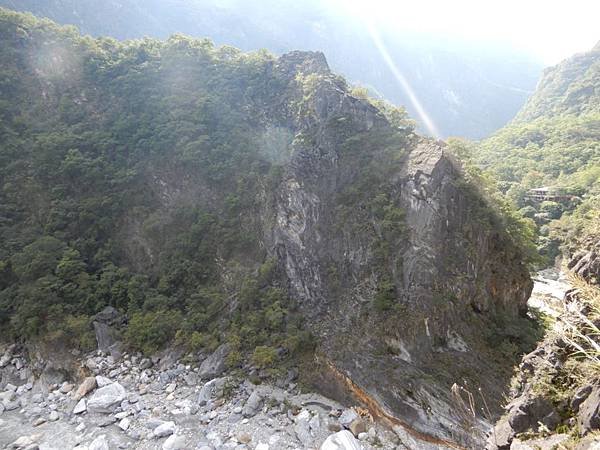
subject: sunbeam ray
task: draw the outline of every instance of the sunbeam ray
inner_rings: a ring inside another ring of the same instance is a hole
[[[432,118],[427,112],[409,83],[396,64],[387,49],[375,27],[371,22],[367,22],[367,29],[377,49],[380,53],[389,69],[393,74],[402,89],[408,98],[412,106],[416,112],[420,121],[430,135],[436,138],[440,138],[440,134]]]

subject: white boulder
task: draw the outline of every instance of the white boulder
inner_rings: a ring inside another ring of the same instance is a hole
[[[363,448],[358,440],[353,436],[351,432],[347,430],[343,430],[329,436],[320,447],[320,450],[363,450]]]
[[[87,406],[86,401],[83,397],[75,406],[73,410],[73,414],[79,414],[84,412],[87,410]]]
[[[89,445],[88,450],[110,450],[110,448],[107,439],[105,435],[100,435],[92,441],[93,442]]]
[[[175,433],[175,423],[171,421],[168,422],[162,423],[162,424],[156,427],[153,431],[153,435],[158,438],[169,436]]]
[[[102,387],[94,392],[92,396],[88,399],[87,408],[90,412],[108,413],[112,412],[112,409],[123,401],[127,397],[127,393],[124,387],[117,382]]]

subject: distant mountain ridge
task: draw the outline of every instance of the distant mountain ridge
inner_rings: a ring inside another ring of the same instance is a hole
[[[279,54],[294,50],[315,50],[324,52],[332,68],[354,83],[364,85],[393,103],[405,106],[413,117],[422,121],[415,106],[376,45],[368,27],[360,20],[326,8],[325,3],[314,0],[300,2],[265,0],[260,2],[179,0],[108,0],[100,2],[88,0],[0,0],[0,5],[51,19],[62,24],[71,24],[94,36],[112,36],[119,39],[131,39],[145,36],[165,38],[178,31],[196,37],[208,37],[220,45],[229,44],[247,51],[266,48]],[[511,120],[534,89],[542,66],[530,56],[518,53],[514,49],[483,43],[478,45],[411,33],[398,38],[378,29],[382,44],[420,102],[440,136],[461,136],[477,139],[487,136]]]
[[[540,117],[552,117],[563,114],[583,114],[600,112],[600,41],[593,49],[588,52],[576,54],[557,65],[545,70],[534,94],[526,103],[516,117],[515,121],[530,121]]]

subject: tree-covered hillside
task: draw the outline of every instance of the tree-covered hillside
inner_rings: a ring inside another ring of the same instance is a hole
[[[231,300],[222,282],[223,265],[251,255],[264,264],[253,276],[241,274],[230,283],[242,283],[235,319],[244,345],[255,346],[302,335],[285,291],[276,286],[274,268],[257,244],[256,225],[248,211],[253,209],[257,198],[278,175],[277,160],[258,153],[259,143],[264,140],[277,149],[289,145],[289,136],[263,132],[260,102],[277,97],[287,81],[273,72],[274,58],[266,53],[242,54],[233,48],[215,48],[212,43],[176,36],[165,42],[150,40],[122,43],[109,39],[96,40],[78,35],[74,29],[62,29],[53,24],[2,10],[0,18],[1,124],[0,258],[1,266],[0,321],[4,337],[60,339],[73,337],[72,345],[90,346],[89,317],[108,304],[131,314],[129,342],[150,352],[182,333],[195,345],[214,347],[218,342],[216,314]],[[176,180],[181,192],[159,189],[167,181],[154,179],[158,173],[168,181]],[[189,187],[201,200],[182,197],[181,193]]]
[[[0,6],[31,12],[40,17],[48,17],[61,24],[71,24],[94,36],[110,36],[119,39],[135,39],[147,36],[164,39],[178,32],[201,38],[207,37],[219,44],[233,45],[248,52],[264,48],[279,54],[294,50],[311,50],[324,52],[333,69],[354,83],[369,87],[372,93],[407,108],[413,117],[421,121],[417,110],[382,52],[381,44],[410,86],[442,136],[464,136],[470,138],[484,138],[511,120],[535,87],[542,65],[532,57],[507,46],[486,42],[475,44],[447,38],[376,28],[381,43],[377,43],[365,21],[347,14],[333,2],[277,0],[263,0],[259,2],[202,0],[105,0],[101,2],[88,0],[0,0]],[[430,131],[421,122],[421,130],[426,133]]]
[[[579,115],[600,113],[600,42],[591,51],[575,55],[558,65],[545,70],[535,93],[527,102],[514,120],[518,122],[530,121],[540,117],[552,117],[564,115]]]
[[[572,240],[585,240],[585,232],[598,217],[598,197],[600,193],[600,45],[588,52],[576,55],[556,66],[546,70],[536,92],[528,101],[515,120],[471,151],[478,164],[496,173],[503,189],[516,203],[524,214],[537,222],[540,235],[540,251],[550,257],[549,264],[558,253],[558,246],[565,244],[570,253],[578,244]],[[530,189],[545,188],[558,195],[557,199],[532,199]]]

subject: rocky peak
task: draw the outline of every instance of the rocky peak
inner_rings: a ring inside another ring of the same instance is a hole
[[[354,97],[349,93],[348,86],[345,80],[331,72],[323,52],[294,51],[283,55],[275,62],[274,73],[286,80],[287,85],[284,92],[277,100],[279,108],[273,114],[272,120],[277,121],[285,120],[285,126],[292,127],[297,135],[305,132],[316,133],[318,138],[326,137],[331,126],[331,120],[347,120],[357,131],[370,128],[377,122],[387,123],[377,109],[368,101]],[[324,143],[321,147],[327,147]]]
[[[403,177],[417,177],[421,174],[430,177],[434,176],[439,170],[458,173],[460,169],[459,164],[453,156],[445,150],[446,145],[442,142],[437,142],[427,139],[421,139],[415,149],[411,152],[401,172]]]
[[[331,73],[325,55],[319,51],[292,51],[281,56],[277,61],[276,67],[284,73],[296,74],[300,73],[305,74],[309,74],[313,73],[318,74],[327,74]]]

